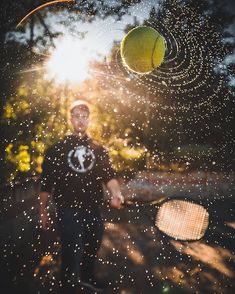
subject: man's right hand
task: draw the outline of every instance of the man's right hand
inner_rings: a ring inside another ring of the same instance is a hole
[[[110,205],[114,208],[119,209],[121,208],[124,201],[124,197],[120,194],[122,193],[118,193],[118,194],[112,197],[110,201]]]

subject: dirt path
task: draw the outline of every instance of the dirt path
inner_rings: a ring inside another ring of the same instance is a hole
[[[97,276],[101,279],[106,281],[107,287],[104,294],[147,294],[170,293],[198,293],[202,294],[213,293],[232,294],[235,290],[235,280],[234,230],[232,226],[235,221],[230,219],[230,226],[221,226],[211,229],[207,235],[202,240],[195,242],[182,242],[171,240],[161,234],[151,223],[148,212],[129,211],[125,209],[119,211],[104,209],[105,225],[105,232],[97,266]],[[57,237],[54,232],[48,240],[43,241],[37,237],[33,244],[32,242],[22,248],[17,252],[11,249],[12,253],[8,257],[8,264],[14,274],[1,273],[1,279],[11,278],[11,283],[5,283],[6,287],[0,294],[58,294],[58,279],[60,259],[59,254],[60,245]],[[44,246],[44,253],[38,256],[39,251]],[[45,248],[48,243],[50,247]]]

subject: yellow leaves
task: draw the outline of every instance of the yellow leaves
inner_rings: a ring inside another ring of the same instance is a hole
[[[13,144],[9,144],[6,148],[5,150],[6,152],[6,159],[12,163],[16,165],[17,168],[16,169],[21,172],[26,172],[30,170],[30,160],[29,147],[26,145],[21,145],[19,146],[17,151],[15,152],[14,153],[13,146],[14,148]]]
[[[5,150],[6,154],[6,160],[12,164],[13,164],[14,168],[14,176],[19,172],[23,173],[31,170],[34,175],[36,174],[40,174],[42,171],[42,165],[44,157],[43,156],[46,147],[44,143],[40,141],[38,141],[33,140],[28,144],[30,145],[16,143],[15,145],[11,143],[7,145],[7,146]]]
[[[14,161],[14,154],[12,150],[13,148],[13,144],[11,143],[9,144],[8,144],[5,150],[6,152],[6,158],[9,162],[14,163],[15,159]]]
[[[29,112],[30,105],[28,101],[27,102],[28,96],[28,89],[24,86],[22,86],[17,89],[17,93],[16,96],[9,97],[8,102],[6,102],[5,106],[5,110],[4,117],[7,118],[12,119],[16,119],[17,117],[18,116],[26,114]]]
[[[119,152],[118,151],[113,149],[113,151],[112,149],[109,153],[111,156],[112,157],[118,156]]]
[[[121,138],[114,140],[112,143],[112,147],[110,147],[109,152],[114,168],[118,171],[131,170],[138,169],[138,167],[144,159],[145,157],[145,148],[143,147],[136,147],[127,145],[127,143],[128,139],[119,139]]]
[[[41,155],[40,155],[36,158],[35,162],[36,160],[36,168],[35,169],[37,173],[41,173],[42,171],[42,165],[44,157]]]
[[[133,147],[129,148],[131,147],[125,147],[120,151],[120,155],[124,158],[129,160],[133,160],[138,159],[142,156],[143,156],[144,152],[144,149],[143,148],[139,148],[135,149]]]
[[[15,157],[16,163],[18,163],[18,167],[19,171],[24,172],[29,171],[30,167],[30,155],[28,151],[29,147],[26,145],[20,145],[18,149],[19,151],[17,155]]]
[[[5,105],[3,117],[5,119],[15,119],[16,117],[15,113],[14,112],[13,108],[10,103],[7,102]]]
[[[36,141],[32,140],[31,142],[31,146],[34,151],[39,155],[37,155],[32,158],[34,169],[36,172],[37,173],[41,173],[42,171],[42,165],[44,157],[43,156],[46,147],[44,143],[40,141]]]
[[[44,143],[39,141],[37,142],[33,140],[32,142],[31,140],[31,147],[37,151],[37,152],[41,154],[44,153],[45,149],[45,145]]]
[[[14,97],[11,97],[8,102],[7,101],[4,108],[4,112],[3,117],[5,119],[15,120],[19,117],[28,113],[29,113],[30,109],[30,107],[29,103],[25,100],[24,99],[18,100]]]
[[[28,111],[26,110],[28,110],[30,105],[29,104],[26,100],[21,100],[19,104],[18,111],[19,112],[24,112],[24,113]]]
[[[5,150],[7,154],[10,154],[13,147],[13,144],[11,143],[9,144],[8,145]]]
[[[29,93],[28,92],[28,88],[24,85],[23,85],[19,87],[17,91],[18,96],[20,96],[27,97]]]

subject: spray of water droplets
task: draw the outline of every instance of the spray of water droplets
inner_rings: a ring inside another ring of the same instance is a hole
[[[215,66],[222,61],[221,48],[221,36],[215,30],[206,16],[202,16],[191,8],[187,6],[176,4],[166,13],[162,14],[155,12],[150,17],[144,24],[156,29],[165,37],[167,48],[163,64],[158,68],[155,69],[152,73],[143,75],[133,72],[123,65],[120,55],[120,49],[118,46],[115,55],[115,66],[111,65],[107,62],[107,70],[110,78],[119,82],[117,75],[117,70],[121,72],[125,71],[131,83],[136,85],[135,89],[141,86],[145,86],[149,94],[160,98],[154,100],[153,103],[164,108],[178,109],[186,110],[208,106],[212,112],[214,110],[219,110],[219,105],[216,105],[216,109],[212,109],[212,104],[221,93],[224,81],[222,77],[215,75]],[[171,102],[168,106],[164,98],[171,97]],[[129,97],[136,95],[136,92],[129,93]]]

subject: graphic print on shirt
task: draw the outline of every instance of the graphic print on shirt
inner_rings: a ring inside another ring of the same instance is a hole
[[[93,151],[86,146],[79,146],[69,151],[67,160],[68,160],[69,167],[73,170],[79,173],[85,173],[93,168],[95,161],[95,155]]]

